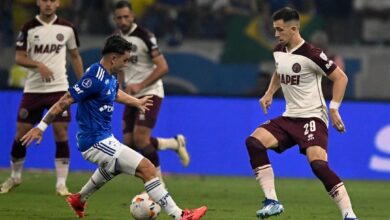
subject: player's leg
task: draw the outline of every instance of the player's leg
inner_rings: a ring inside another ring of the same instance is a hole
[[[345,220],[353,220],[357,218],[352,208],[352,205],[347,191],[344,184],[334,171],[329,167],[327,157],[327,151],[319,146],[313,146],[306,149],[306,154],[313,172],[316,176],[322,182],[333,201],[336,203],[340,210],[342,215]]]
[[[167,138],[157,137],[151,137],[151,142],[157,150],[174,150],[180,158],[182,164],[186,167],[189,165],[190,159],[186,146],[186,140],[185,136],[181,134],[178,134],[174,137]],[[160,109],[163,99],[157,96],[153,96],[153,105],[150,109],[144,116],[144,121],[140,116],[137,122],[138,125],[142,125],[153,129],[156,123]]]
[[[268,156],[267,152],[267,148],[274,148],[278,146],[278,141],[269,131],[262,127],[258,127],[246,140],[246,145],[247,149],[250,159],[251,166],[254,172],[255,176],[258,181],[266,199],[265,199],[263,208],[257,211],[257,216],[263,219],[272,216],[277,215],[283,212],[284,208],[278,201],[275,189],[274,178],[274,173],[270,162]]]
[[[40,94],[24,93],[18,110],[16,133],[11,152],[11,158],[10,162],[11,166],[11,177],[6,180],[2,185],[0,189],[0,193],[6,193],[10,191],[13,187],[18,186],[21,182],[21,177],[25,159],[26,155],[26,148],[21,144],[20,139],[22,137],[41,119],[44,109],[41,96]]]
[[[117,161],[117,169],[121,172],[128,174],[137,176],[143,180],[146,191],[152,199],[158,203],[166,212],[169,215],[176,220],[195,220],[199,219],[204,215],[207,210],[207,206],[203,206],[197,209],[192,210],[184,209],[179,208],[174,200],[162,183],[157,175],[157,171],[155,167],[148,159],[143,157],[136,152],[129,149],[127,149],[122,151],[120,156]],[[135,166],[136,162],[139,162]]]
[[[0,193],[7,193],[13,188],[21,184],[22,180],[22,172],[26,155],[26,147],[21,144],[20,139],[23,135],[27,133],[33,126],[33,124],[29,123],[24,123],[18,122],[16,128],[17,126],[17,129],[14,141],[12,145],[10,165],[11,167],[11,175],[6,181],[2,183],[0,190]]]
[[[55,156],[55,166],[57,179],[56,184],[56,191],[57,195],[63,196],[67,196],[71,194],[66,186],[66,182],[69,171],[70,155],[68,140],[68,122],[53,122],[53,129],[55,140],[56,149]]]
[[[154,165],[158,167],[158,173],[162,180],[161,170],[159,164],[159,158],[157,152],[157,147],[152,143],[153,139],[150,137],[151,133],[151,130],[155,123],[155,120],[146,120],[145,115],[140,116],[138,113],[138,109],[132,107],[126,106],[123,115],[122,121],[123,131],[122,129],[123,134],[123,138],[124,144],[139,152],[149,159],[149,160],[153,161]],[[136,129],[136,123],[140,124]],[[138,121],[139,117],[143,120]],[[137,134],[134,130],[138,130]],[[137,137],[137,142],[135,141]]]
[[[157,137],[151,137],[151,143],[159,150],[172,150],[176,152],[180,159],[183,166],[186,167],[188,166],[190,162],[190,158],[186,145],[186,139],[184,135],[182,134],[178,134],[174,137],[167,138]]]
[[[162,175],[161,170],[159,158],[157,150],[150,140],[152,129],[144,126],[136,125],[135,125],[133,138],[135,149],[139,152],[145,157],[156,167],[156,171],[157,175],[160,179],[161,183],[165,186]]]

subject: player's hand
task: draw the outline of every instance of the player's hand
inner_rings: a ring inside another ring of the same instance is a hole
[[[142,90],[143,88],[141,84],[139,83],[135,84],[128,84],[125,89],[125,92],[129,94],[136,94]]]
[[[22,143],[22,145],[27,147],[28,146],[35,140],[37,140],[36,143],[39,144],[40,144],[42,139],[43,131],[36,127],[34,127],[25,134],[20,140]]]
[[[272,96],[265,94],[259,101],[260,104],[264,114],[268,114],[268,111],[272,103],[273,98],[272,97]]]
[[[332,125],[337,131],[341,133],[345,133],[346,131],[345,125],[344,124],[342,120],[338,110],[336,109],[330,109],[329,112],[330,112],[330,116],[332,124]]]
[[[139,101],[139,102],[137,107],[141,113],[144,113],[149,110],[149,107],[153,106],[153,100],[151,98],[153,97],[150,95],[148,96],[143,97],[137,100]]]
[[[41,76],[43,82],[50,82],[54,80],[54,73],[45,65],[41,63],[38,66],[38,70]]]

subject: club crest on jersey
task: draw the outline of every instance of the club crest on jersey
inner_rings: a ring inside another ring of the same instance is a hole
[[[298,63],[294,63],[292,67],[293,72],[295,73],[299,73],[301,70],[301,65]]]
[[[62,41],[64,40],[64,35],[61,33],[60,33],[56,35],[56,39],[61,42]]]
[[[131,48],[131,52],[135,52],[139,49],[138,48],[136,44],[132,44]]]
[[[82,81],[82,85],[84,88],[88,88],[91,87],[92,83],[92,80],[89,78],[87,78]]]

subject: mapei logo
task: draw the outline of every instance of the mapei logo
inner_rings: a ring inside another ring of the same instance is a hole
[[[369,165],[370,169],[378,171],[386,172],[390,172],[390,125],[381,128],[377,134],[375,138],[375,143],[377,150],[379,150],[383,155],[387,154],[387,158],[386,156],[374,155],[371,158],[371,160]]]
[[[108,105],[103,105],[103,106],[99,108],[100,113],[101,112],[105,111],[109,112],[113,112],[114,110],[114,106]]]

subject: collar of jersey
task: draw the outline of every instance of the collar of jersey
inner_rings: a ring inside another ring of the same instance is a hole
[[[131,28],[130,29],[127,33],[122,33],[124,32],[120,31],[122,35],[123,36],[127,36],[131,34],[138,26],[136,23],[133,23]]]
[[[45,22],[40,19],[39,15],[36,15],[36,19],[41,23],[44,25],[50,25],[54,23],[57,19],[57,15],[55,15],[54,19],[53,19],[48,23]]]
[[[305,42],[305,40],[301,40],[303,41],[300,43],[295,47],[289,51],[288,50],[287,46],[286,48],[286,52],[288,53],[292,53],[302,46]]]

